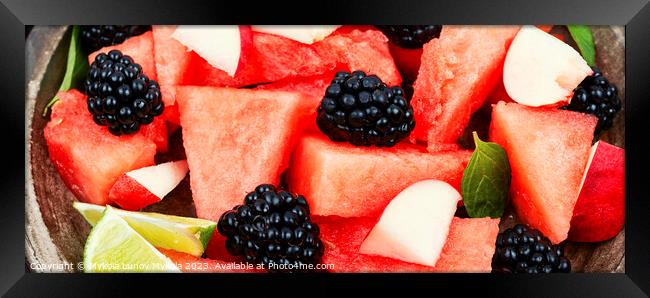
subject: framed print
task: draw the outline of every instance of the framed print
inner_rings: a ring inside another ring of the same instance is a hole
[[[621,4],[601,0],[548,3],[459,3],[446,7],[422,2],[370,5],[338,1],[306,7],[264,3],[256,11],[238,3],[134,3],[2,1],[3,118],[7,144],[23,144],[24,162],[7,157],[2,208],[4,244],[2,289],[10,296],[126,295],[147,289],[194,288],[206,284],[255,290],[247,285],[284,289],[290,284],[313,289],[353,286],[442,289],[489,296],[542,297],[554,296],[641,297],[648,294],[648,204],[644,197],[645,143],[649,13],[647,0]]]

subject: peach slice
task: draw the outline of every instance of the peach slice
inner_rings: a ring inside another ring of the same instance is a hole
[[[380,219],[360,246],[360,253],[383,256],[423,265],[435,266],[447,238],[451,222],[455,213],[457,204],[460,200],[461,196],[456,189],[447,183],[439,180],[424,180],[413,184],[405,189],[394,198],[385,209]]]
[[[214,67],[224,71],[233,78],[242,64],[241,57],[246,55],[249,50],[252,49],[252,33],[249,27],[232,25],[206,26],[201,26],[189,25],[187,26],[178,26],[172,35],[172,37],[191,50],[195,52]]]
[[[503,82],[507,93],[513,100],[521,104],[534,107],[568,103],[572,97],[573,89],[579,85],[583,79],[593,73],[592,69],[575,49],[553,36],[534,26],[524,26],[516,35],[506,55],[503,72]]]

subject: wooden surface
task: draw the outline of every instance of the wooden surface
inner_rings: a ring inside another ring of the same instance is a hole
[[[72,207],[75,198],[64,185],[49,159],[43,133],[43,129],[49,119],[41,116],[41,112],[48,101],[55,94],[64,71],[69,31],[64,27],[35,27],[27,40],[26,49],[26,74],[27,78],[26,91],[26,167],[26,226],[25,245],[26,263],[31,264],[73,264],[69,267],[33,270],[39,272],[77,272],[76,264],[82,260],[83,246],[90,227]],[[619,235],[608,241],[596,244],[566,243],[566,252],[571,261],[574,272],[625,272],[624,242],[625,234],[623,230]],[[624,57],[624,27],[596,26],[592,27],[597,48],[597,62],[608,79],[619,87],[621,98],[625,96]],[[196,216],[187,177],[171,194],[162,201],[147,208],[146,210],[185,216]],[[612,129],[600,139],[624,148],[624,107]],[[182,158],[184,154],[180,134],[176,133],[170,139],[170,156],[156,156],[159,161]],[[473,117],[471,129],[485,132],[490,109],[482,109]],[[517,221],[510,210],[504,217],[501,223],[502,229],[512,226]],[[568,37],[565,29],[556,27],[553,32]]]

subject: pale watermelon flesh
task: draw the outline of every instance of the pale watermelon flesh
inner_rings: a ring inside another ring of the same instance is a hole
[[[51,160],[64,182],[79,200],[90,203],[103,205],[107,203],[110,189],[119,176],[129,171],[154,164],[154,156],[156,152],[156,144],[141,131],[133,135],[113,136],[106,127],[97,125],[93,120],[87,109],[85,96],[77,90],[66,91],[58,94],[59,100],[52,108],[51,120],[44,129],[44,134]]]
[[[307,112],[306,99],[303,94],[277,91],[207,87],[189,87],[179,87],[176,91],[176,99],[179,106],[181,124],[183,128],[183,142],[190,171],[190,182],[197,215],[201,219],[218,220],[222,213],[242,203],[244,196],[258,185],[264,183],[278,184],[281,173],[287,166],[294,141],[301,130]]]
[[[444,26],[439,38],[433,39],[423,46],[420,68],[414,86],[414,94],[411,102],[414,109],[415,120],[417,124],[410,136],[411,141],[427,142],[430,151],[438,150],[456,142],[469,122],[471,115],[480,108],[497,83],[508,46],[520,28],[516,26]]]
[[[326,264],[331,264],[335,267],[329,271],[355,273],[368,272],[491,272],[491,260],[495,250],[495,240],[499,230],[499,219],[481,218],[454,218],[451,223],[448,237],[435,267],[420,265],[380,256],[367,255],[359,253],[359,248],[364,239],[376,223],[376,219],[370,218],[344,218],[333,216],[326,217],[313,217],[320,227],[322,240],[326,247],[322,262]]]
[[[597,118],[581,113],[556,109],[529,108],[515,103],[500,102],[493,108],[490,132],[490,140],[501,145],[508,154],[512,176],[510,197],[520,220],[539,230],[554,243],[559,243],[567,238],[574,207],[579,195],[580,185],[589,155]]]
[[[424,148],[402,142],[391,148],[357,147],[347,143],[337,143],[320,134],[310,134],[302,137],[294,152],[287,175],[289,188],[292,192],[304,195],[309,202],[312,215],[336,215],[344,217],[379,216],[386,206],[398,193],[411,184],[426,179],[436,179],[444,181],[459,189],[463,171],[471,155],[470,151],[452,151],[429,153]]]

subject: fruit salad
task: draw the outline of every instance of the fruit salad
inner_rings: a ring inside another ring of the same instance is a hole
[[[44,135],[52,164],[78,201],[73,206],[92,227],[83,252],[83,272],[439,272],[548,273],[572,271],[570,258],[564,248],[570,242],[600,243],[618,235],[624,224],[624,150],[599,138],[621,114],[622,102],[617,89],[596,66],[592,35],[587,26],[472,26],[432,25],[414,26],[73,26],[66,79],[80,88],[63,87],[43,112],[49,119]],[[164,200],[192,200],[194,216],[181,217],[176,210],[150,211]],[[551,33],[557,29],[567,30],[580,46]],[[184,198],[170,195],[178,187],[190,187]],[[488,111],[487,117],[477,118],[478,111]]]

